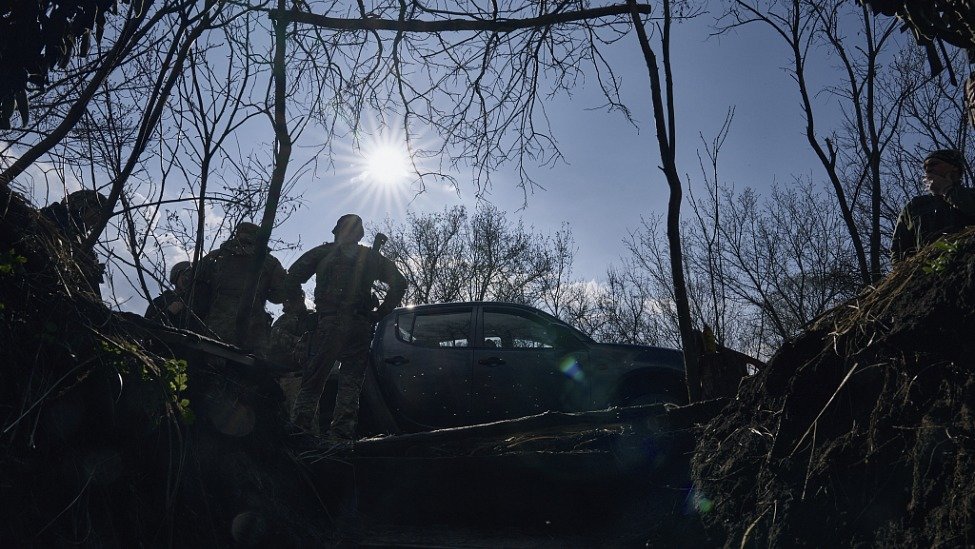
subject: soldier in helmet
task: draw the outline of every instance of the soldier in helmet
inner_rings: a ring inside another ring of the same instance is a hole
[[[189,313],[182,295],[189,289],[192,275],[192,263],[188,261],[184,261],[174,264],[170,271],[169,280],[174,288],[164,290],[161,295],[151,301],[144,315],[148,319],[176,327],[185,327],[185,316]]]
[[[406,291],[406,280],[391,261],[373,249],[357,243],[365,236],[361,218],[353,213],[341,216],[333,230],[335,241],[308,250],[289,269],[289,285],[298,286],[315,274],[316,280],[314,297],[318,316],[318,323],[312,342],[312,356],[304,365],[301,386],[292,410],[292,422],[304,432],[317,433],[319,405],[328,376],[335,361],[341,361],[335,407],[329,431],[330,437],[341,440],[353,440],[355,433],[360,392],[363,384],[374,323],[398,306]],[[372,287],[377,280],[389,286],[384,300],[376,307],[373,302]]]
[[[251,303],[244,302],[250,297],[245,295],[256,252],[258,227],[255,223],[241,222],[234,230],[231,237],[216,250],[204,257],[200,264],[197,283],[203,286],[201,290],[208,298],[205,320],[207,327],[223,340],[262,356],[266,353],[270,324],[265,308],[265,302],[280,303],[287,297],[286,284],[286,273],[280,262],[268,252],[265,257],[259,276],[255,298]],[[247,332],[241,340],[237,336],[237,316],[241,308],[246,309],[248,317]]]
[[[63,238],[68,242],[73,258],[90,290],[100,298],[100,285],[103,280],[104,267],[98,259],[93,249],[82,246],[91,229],[99,221],[103,207],[107,200],[105,196],[93,190],[80,190],[71,193],[62,201],[54,203],[41,209],[40,213],[54,224]]]
[[[317,325],[317,318],[315,312],[308,309],[305,302],[305,293],[299,289],[298,293],[285,300],[283,304],[283,314],[272,324],[270,345],[271,351],[271,356],[275,361],[292,369],[300,368],[308,358],[308,345],[309,337],[304,337],[306,333],[314,331]]]
[[[891,248],[891,258],[894,263],[914,255],[921,248],[937,240],[943,236],[958,231],[967,226],[975,225],[975,190],[961,186],[965,165],[965,159],[959,151],[950,149],[932,151],[924,161],[925,182],[931,194],[918,196],[911,200],[899,215],[893,236]]]

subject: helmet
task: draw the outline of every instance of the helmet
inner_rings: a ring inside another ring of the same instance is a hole
[[[174,264],[171,269],[169,276],[169,280],[172,284],[176,284],[181,274],[192,269],[192,263],[189,261],[184,261]]]
[[[73,192],[66,196],[66,200],[68,207],[72,210],[79,211],[85,208],[101,208],[107,202],[107,198],[103,195],[93,190],[86,189]]]
[[[965,165],[965,161],[964,157],[960,151],[953,149],[943,149],[930,152],[926,157],[924,161],[925,165],[932,160],[937,160],[959,168],[960,169],[964,169]]]
[[[250,222],[240,222],[235,228],[232,235],[232,238],[239,240],[250,242],[254,241],[260,228],[258,225]]]
[[[65,199],[65,203],[72,220],[81,230],[85,231],[99,221],[102,208],[107,202],[107,198],[103,195],[93,190],[85,190],[73,191]]]
[[[357,214],[346,214],[340,217],[332,231],[333,235],[337,237],[341,236],[354,237],[355,241],[361,240],[365,234],[362,220]]]

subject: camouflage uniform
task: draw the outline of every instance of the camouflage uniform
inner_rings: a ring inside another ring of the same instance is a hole
[[[317,318],[314,312],[303,309],[296,312],[286,312],[272,324],[270,336],[270,357],[280,364],[297,368],[304,364],[309,357],[309,350],[310,332],[315,330],[317,323]]]
[[[40,213],[54,224],[62,236],[68,243],[68,248],[83,277],[92,293],[101,298],[100,285],[103,281],[104,268],[93,249],[82,247],[83,243],[91,229],[101,215],[101,209],[107,200],[105,196],[91,190],[81,190],[69,194],[63,201],[54,203],[40,210]]]
[[[237,315],[241,306],[246,306],[242,302],[254,260],[257,226],[251,223],[241,223],[235,230],[234,236],[203,258],[196,279],[209,301],[205,320],[207,327],[221,339],[262,356],[266,355],[270,324],[268,316],[264,308],[265,302],[280,303],[287,297],[286,272],[278,260],[268,253],[265,257],[260,273],[254,302],[249,305],[247,333],[241,342],[237,337]]]
[[[174,289],[166,289],[150,303],[144,315],[148,319],[167,325],[200,333],[206,332],[197,314],[189,307],[189,291],[193,288],[187,280],[191,280],[192,274],[192,264],[188,261],[176,263],[171,270],[169,280],[174,285]],[[173,312],[170,308],[174,304],[182,304],[177,312]]]
[[[299,285],[315,274],[316,278],[315,299],[318,316],[318,324],[312,342],[312,357],[304,366],[301,387],[292,412],[292,421],[307,432],[318,432],[319,405],[331,368],[336,360],[340,361],[335,408],[332,416],[330,435],[336,438],[354,439],[360,393],[364,379],[375,320],[389,313],[400,303],[406,290],[406,280],[391,261],[372,249],[353,242],[323,244],[307,252],[294,263],[289,271],[290,284]],[[372,285],[376,280],[390,285],[385,300],[373,311]],[[333,231],[338,237],[345,224],[357,224],[361,239],[361,220],[356,216],[343,216]]]
[[[961,186],[960,177],[964,164],[964,159],[959,152],[951,150],[940,150],[930,153],[925,161],[926,165],[932,160],[937,160],[957,167],[959,180],[940,195],[926,195],[918,196],[911,200],[901,212],[896,223],[891,246],[891,260],[896,262],[911,256],[920,249],[945,235],[959,231],[965,227],[975,225],[975,190]]]

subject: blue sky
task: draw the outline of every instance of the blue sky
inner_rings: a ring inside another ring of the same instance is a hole
[[[669,190],[658,168],[659,156],[650,112],[649,85],[645,63],[634,35],[610,49],[611,60],[623,81],[623,97],[637,119],[640,131],[618,114],[593,109],[605,102],[593,83],[546,105],[566,162],[553,168],[539,167],[532,174],[543,188],[527,196],[527,205],[513,172],[496,172],[488,200],[542,232],[551,233],[568,222],[579,248],[575,264],[575,276],[589,280],[602,278],[608,266],[623,254],[622,238],[639,224],[642,217],[665,214]],[[700,133],[709,140],[718,132],[730,107],[736,110],[729,138],[721,152],[722,181],[767,190],[773,180],[788,184],[794,174],[816,174],[815,160],[804,137],[804,124],[795,85],[783,69],[788,60],[784,47],[767,29],[756,24],[719,37],[711,37],[714,16],[707,14],[674,27],[673,62],[677,102],[678,165],[692,186],[702,184],[696,151],[701,148]],[[408,208],[422,213],[461,203],[471,208],[476,204],[475,189],[461,180],[460,191],[433,186],[417,197],[405,184],[397,192],[399,199],[362,200],[352,181],[355,172],[341,165],[334,172],[309,183],[298,183],[307,204],[280,229],[282,236],[293,239],[299,233],[308,245],[328,239],[332,221],[346,212],[360,213],[371,227],[388,215],[395,221],[405,218],[404,199],[410,199]],[[284,252],[278,255],[286,266],[298,256],[297,252]]]
[[[512,166],[492,174],[493,184],[485,199],[541,233],[553,233],[568,223],[578,247],[573,276],[587,281],[604,279],[607,268],[624,254],[623,238],[640,225],[641,218],[665,215],[669,191],[659,168],[659,152],[654,136],[647,67],[633,32],[603,52],[622,81],[621,96],[636,119],[636,128],[620,114],[598,109],[605,101],[594,79],[564,95],[543,102],[565,160],[553,167],[536,167],[531,174],[543,188],[525,197]],[[735,107],[734,121],[720,157],[720,181],[740,189],[750,186],[765,194],[773,182],[788,186],[797,175],[820,180],[821,169],[806,141],[798,91],[786,69],[790,56],[782,40],[761,24],[754,24],[714,37],[715,14],[706,14],[674,26],[672,51],[677,111],[678,167],[685,179],[685,205],[688,188],[701,190],[703,183],[696,152],[702,148],[701,134],[710,141],[720,129],[730,108]],[[462,173],[457,173],[459,189],[429,184],[421,195],[406,183],[380,194],[370,192],[360,178],[361,167],[348,142],[336,142],[335,168],[301,176],[294,190],[305,204],[277,229],[277,236],[291,242],[301,239],[301,249],[274,254],[288,267],[303,251],[331,238],[330,230],[338,216],[351,212],[361,214],[369,230],[381,227],[387,217],[399,223],[411,212],[430,212],[456,205],[477,206],[476,189]],[[240,140],[243,147],[269,159],[273,133],[267,119],[260,116],[249,123]],[[323,130],[311,125],[307,133],[298,140],[290,171],[294,175],[311,150],[308,146]],[[807,68],[813,89],[819,89],[835,71],[826,59],[817,58]],[[145,304],[124,286],[116,288],[125,302],[119,306],[139,311]],[[167,264],[185,259],[188,251],[174,245],[165,250]],[[63,192],[59,183],[48,189],[42,176],[34,186],[57,197]],[[166,190],[175,197],[181,182],[173,182]],[[835,120],[818,120],[820,130],[834,124]],[[42,194],[34,197],[45,203],[51,199]],[[220,217],[213,217],[212,227],[219,226]],[[817,101],[830,101],[824,94]]]

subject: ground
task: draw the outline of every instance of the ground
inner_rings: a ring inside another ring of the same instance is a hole
[[[726,546],[762,545],[781,546],[832,544],[902,546],[966,546],[975,542],[973,507],[975,503],[972,408],[975,391],[975,231],[969,230],[927,248],[918,256],[895,267],[892,273],[875,286],[817,319],[805,333],[779,350],[762,373],[745,381],[736,398],[702,430],[693,460],[695,483],[709,507],[705,519],[714,537],[726,539]]]

